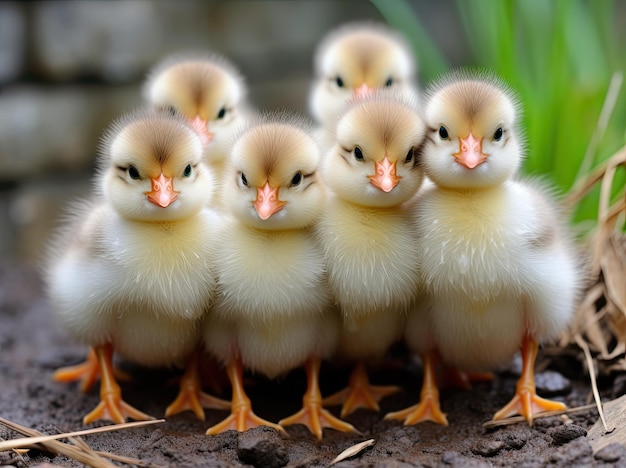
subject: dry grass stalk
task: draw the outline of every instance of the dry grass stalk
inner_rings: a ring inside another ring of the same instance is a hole
[[[165,422],[164,418],[159,420],[141,421],[105,426],[78,431],[66,433],[49,435],[31,436],[24,438],[0,442],[0,451],[5,450],[22,447],[31,446],[31,445],[58,439],[75,437],[83,435],[88,435],[98,433],[115,431],[137,427],[142,427],[148,425]],[[0,421],[4,424],[4,420],[0,417]]]
[[[28,437],[21,439],[16,439],[0,443],[0,450],[13,450],[18,447],[37,445],[41,446],[48,451],[61,454],[85,464],[94,468],[114,468],[117,466],[107,461],[104,457],[119,460],[119,456],[102,452],[96,452],[81,440],[73,440],[76,445],[67,444],[56,439],[75,436],[79,433],[83,435],[109,431],[125,429],[129,427],[134,427],[161,422],[165,420],[148,421],[101,427],[78,432],[46,436],[35,430],[18,424],[0,417],[0,423],[16,432],[23,434]],[[121,457],[125,463],[143,466],[148,466],[143,461],[136,459]],[[18,444],[14,445],[17,440]]]
[[[547,418],[545,417],[558,416],[580,412],[581,412],[596,408],[596,404],[591,404],[582,406],[558,411],[552,411],[539,413],[534,416],[534,419]],[[492,428],[500,426],[503,426],[526,422],[526,419],[522,416],[513,416],[498,420],[491,420],[486,422],[481,425],[485,428]]]
[[[588,346],[584,341],[580,335],[576,335],[575,339],[578,345],[583,349],[589,372],[592,386],[592,390],[596,406],[601,420],[605,430],[605,432],[610,432],[609,431],[604,414],[601,400],[597,386],[596,376],[595,365]]]
[[[626,371],[626,300],[626,235],[620,227],[623,223],[626,212],[626,190],[619,191],[616,201],[611,202],[611,194],[617,169],[621,166],[626,168],[626,147],[624,147],[591,173],[575,187],[565,201],[566,206],[572,206],[579,202],[595,185],[600,184],[600,198],[597,225],[588,242],[590,275],[594,283],[586,292],[570,328],[561,338],[561,347],[575,345],[584,350],[582,343],[593,353],[599,372],[606,373],[617,370]]]

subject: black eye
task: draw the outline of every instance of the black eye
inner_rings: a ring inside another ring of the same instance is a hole
[[[405,161],[407,163],[412,161],[413,160],[414,152],[414,148],[410,148],[406,156]]]
[[[446,140],[450,137],[449,136],[447,129],[444,126],[440,126],[439,131],[439,135],[442,140]]]
[[[503,131],[502,127],[499,127],[495,132],[493,138],[496,141],[500,141],[503,135]]]
[[[344,85],[344,83],[341,77],[338,76],[336,79],[336,83],[338,87],[342,88]]]
[[[183,174],[184,177],[188,177],[191,175],[192,171],[192,167],[189,163],[185,168]]]
[[[291,184],[291,186],[296,186],[300,184],[302,180],[302,174],[299,170],[294,176],[292,179]]]
[[[243,172],[241,174],[241,182],[244,184],[242,185],[248,186],[248,182]]]
[[[362,151],[359,147],[355,147],[353,151],[355,159],[358,161],[363,161],[364,159],[364,157]]]
[[[139,172],[135,166],[131,165],[129,165],[128,169],[128,173],[131,178],[131,179],[136,180],[140,179],[140,175]]]
[[[393,84],[393,80],[392,78],[388,78],[386,82],[385,83],[385,87],[391,87]]]
[[[218,113],[217,115],[217,119],[223,119],[225,116],[227,111],[225,107],[222,107]]]

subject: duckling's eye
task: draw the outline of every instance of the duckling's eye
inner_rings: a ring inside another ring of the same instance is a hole
[[[302,179],[302,175],[301,171],[298,171],[294,176],[292,179],[291,184],[292,188],[293,186],[297,186],[301,183]]]
[[[244,186],[248,186],[248,182],[246,178],[244,173],[242,172],[240,177],[241,179],[241,181]]]
[[[225,107],[222,107],[218,113],[217,118],[218,119],[223,119],[225,116],[227,111]]]
[[[405,159],[405,163],[408,163],[412,161],[413,160],[414,152],[414,148],[410,148],[407,154]]]
[[[503,131],[502,127],[499,127],[495,132],[493,138],[496,141],[500,141],[503,135]]]
[[[393,84],[393,80],[392,78],[388,78],[386,82],[385,83],[385,87],[391,87]]]
[[[353,151],[355,159],[358,161],[363,161],[364,159],[364,157],[362,151],[359,147],[355,147]]]
[[[185,168],[183,174],[184,177],[190,177],[192,172],[192,167],[189,163]]]
[[[439,135],[442,140],[446,140],[449,139],[449,135],[447,130],[444,126],[440,126],[439,131]]]
[[[131,179],[136,180],[140,179],[140,175],[139,172],[135,166],[131,165],[129,165],[127,171],[128,169],[128,173],[131,178]]]
[[[340,88],[342,88],[344,85],[344,83],[341,77],[337,76],[336,81],[337,86]]]

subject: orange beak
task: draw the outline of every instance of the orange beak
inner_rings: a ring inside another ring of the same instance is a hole
[[[203,120],[199,115],[192,119],[190,121],[191,126],[199,136],[202,142],[203,148],[207,147],[213,138],[214,134],[208,131],[208,124],[206,120]]]
[[[375,175],[368,176],[372,185],[385,192],[390,192],[398,183],[401,177],[396,175],[396,163],[391,163],[386,155],[382,162],[375,162]]]
[[[455,158],[456,162],[469,169],[473,169],[486,161],[487,155],[482,152],[482,139],[478,140],[470,132],[468,136],[460,139],[460,148],[459,152],[453,154]]]
[[[253,204],[259,216],[263,221],[269,218],[274,214],[282,209],[286,202],[279,200],[278,195],[279,188],[275,188],[270,186],[269,181],[261,188],[257,188],[257,197]]]
[[[178,192],[174,191],[173,184],[173,180],[171,177],[167,177],[162,173],[156,178],[151,178],[152,188],[151,192],[146,192],[149,201],[154,204],[165,209],[167,207],[177,199]]]
[[[354,88],[353,97],[355,99],[359,99],[364,98],[368,96],[374,92],[374,88],[370,87],[365,83],[362,84],[362,85],[355,89]]]

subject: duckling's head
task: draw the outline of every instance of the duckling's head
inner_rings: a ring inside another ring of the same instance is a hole
[[[123,116],[111,125],[102,140],[99,158],[99,171],[96,179],[97,189],[122,217],[133,220],[151,222],[179,220],[194,214],[208,205],[213,193],[214,180],[210,169],[202,162],[203,148],[201,139],[183,117],[156,110],[141,110]]]
[[[410,199],[420,187],[423,179],[423,174],[419,161],[421,149],[425,134],[425,125],[413,102],[391,92],[377,91],[371,95],[352,103],[337,123],[335,142],[324,161],[323,174],[328,187],[339,197],[350,202],[373,207],[388,207],[400,204]]]
[[[245,110],[246,87],[242,78],[234,66],[221,56],[203,56],[171,57],[158,64],[150,73],[144,87],[144,96],[149,103],[156,107],[181,113],[199,133],[206,151],[206,157],[210,160],[221,160],[228,144],[244,118]]]
[[[320,153],[317,145],[310,135],[309,126],[301,118],[275,114],[263,116],[243,130],[233,144],[230,153],[230,159],[224,184],[224,199],[231,209],[232,214],[244,224],[261,229],[274,230],[300,229],[311,225],[320,214],[324,204],[324,190],[318,180],[318,168],[320,161]]]
[[[403,93],[408,97],[417,98],[417,89],[415,83],[415,55],[405,39],[397,32],[382,24],[363,23],[345,25],[329,33],[321,42],[317,49],[314,60],[315,79],[310,96],[309,106],[314,117],[321,125],[333,125],[345,108],[348,101],[366,95],[375,89],[388,88]]]
[[[445,77],[429,91],[425,112],[428,134],[423,156],[423,165],[426,175],[438,185],[451,188],[479,188],[497,185],[516,174],[523,158],[523,144],[517,125],[519,119],[520,107],[515,95],[503,82],[492,76],[462,72],[456,72]]]

